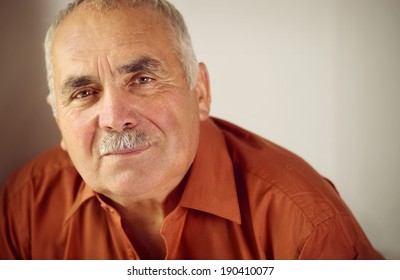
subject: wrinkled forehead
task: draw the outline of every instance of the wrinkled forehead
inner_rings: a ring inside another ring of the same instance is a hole
[[[173,69],[180,74],[184,72],[175,38],[171,33],[166,17],[160,12],[148,7],[143,7],[123,9],[118,8],[104,12],[88,7],[81,7],[73,11],[62,23],[56,31],[53,41],[52,56],[53,76],[55,92],[59,92],[66,80],[75,76],[90,76],[104,82],[113,79],[119,79],[121,71],[118,71],[121,67],[144,57],[153,61],[157,61],[160,66],[159,69]]]

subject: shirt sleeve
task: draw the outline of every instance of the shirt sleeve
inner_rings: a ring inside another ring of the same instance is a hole
[[[374,260],[383,258],[372,246],[365,234],[354,218],[348,214],[338,214],[318,224],[310,234],[299,256],[299,259],[318,260],[333,260],[370,259]]]

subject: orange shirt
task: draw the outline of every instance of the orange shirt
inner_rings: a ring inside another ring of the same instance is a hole
[[[358,224],[331,184],[317,173],[303,160],[278,146],[222,120],[211,119],[201,124],[201,137],[198,152],[187,177],[187,181],[178,205],[164,220],[161,231],[167,250],[167,259],[377,259],[382,258],[373,248]],[[83,182],[66,153],[59,148],[55,148],[37,158],[17,172],[7,183],[1,194],[0,217],[0,259],[139,259],[138,255],[124,232],[118,212],[107,204]]]

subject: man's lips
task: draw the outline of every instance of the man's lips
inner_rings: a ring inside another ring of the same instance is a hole
[[[143,145],[132,148],[126,149],[114,151],[109,152],[103,155],[104,156],[120,156],[132,154],[137,154],[148,149],[152,145],[148,144]]]

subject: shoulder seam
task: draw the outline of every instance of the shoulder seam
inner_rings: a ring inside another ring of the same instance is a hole
[[[317,222],[315,222],[315,219],[321,216],[321,214],[325,213],[329,210],[326,210],[320,213],[315,217],[310,217],[304,210],[296,201],[295,199],[284,190],[280,187],[278,182],[274,180],[268,180],[264,178],[261,177],[253,172],[252,172],[245,167],[245,171],[255,177],[281,192],[285,197],[291,201],[313,227],[317,227],[319,224],[324,222],[338,215],[349,215],[348,213],[339,211],[333,212],[328,215],[324,218]]]
[[[33,191],[35,188],[35,184],[32,183],[38,178],[42,177],[47,173],[49,169],[43,170],[38,171],[37,169],[36,171],[34,165],[31,169],[31,176],[25,178],[17,184],[22,187],[16,189],[11,192],[8,198],[9,199],[13,199],[18,196],[24,191],[26,190],[26,185],[31,185]],[[76,169],[72,166],[68,164],[63,164],[56,167],[52,166],[51,165],[51,170],[56,170],[57,172],[58,173],[66,169],[71,168],[75,170]],[[10,183],[11,179],[16,178],[20,172],[21,171],[18,171],[12,175],[8,180],[4,186],[4,189],[8,188],[13,188],[13,187]]]

